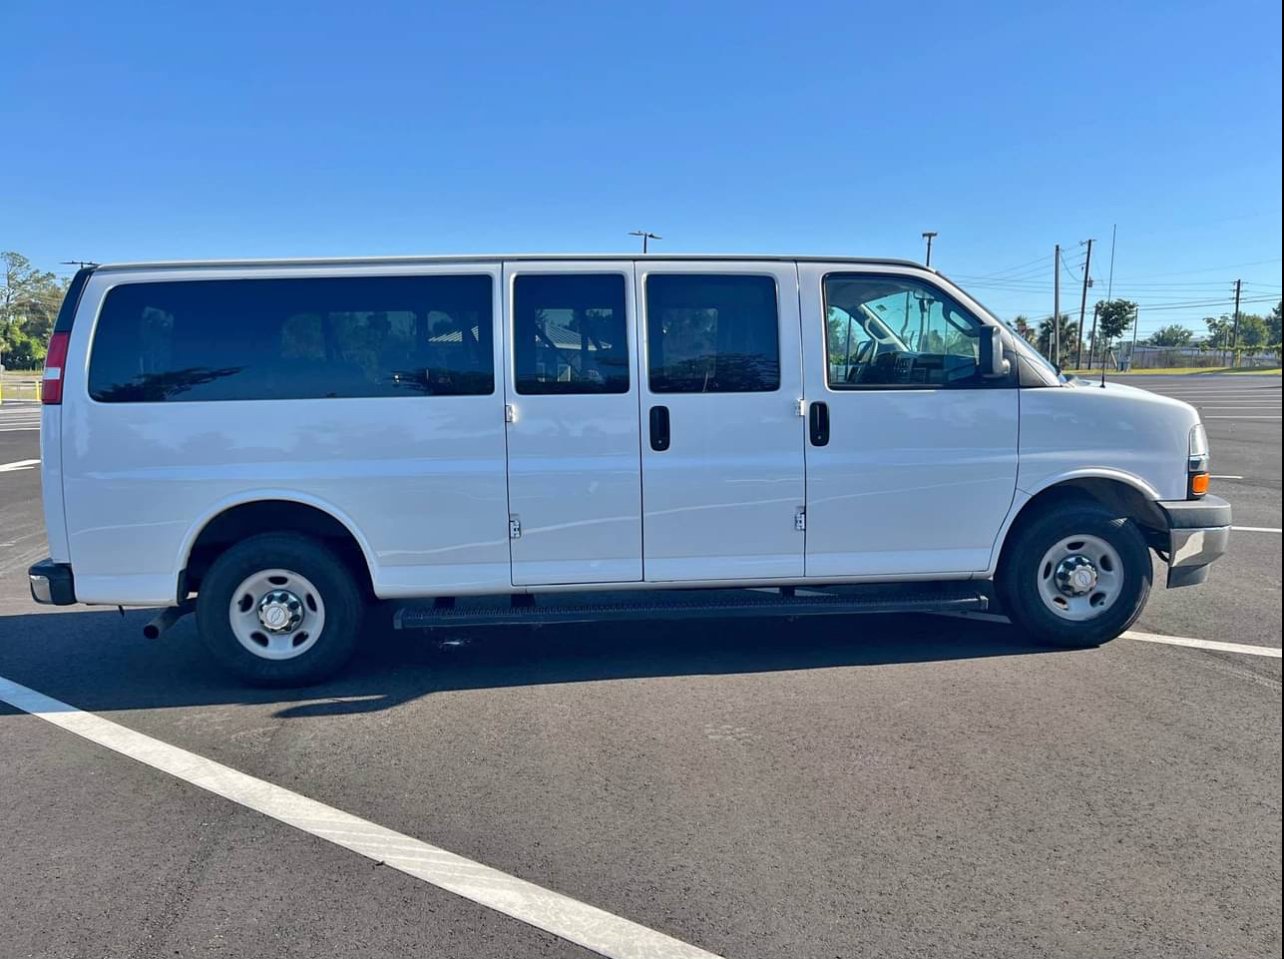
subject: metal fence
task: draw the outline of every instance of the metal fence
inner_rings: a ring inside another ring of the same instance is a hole
[[[37,399],[38,385],[38,380],[28,377],[16,377],[0,373],[0,403],[22,400],[28,401]]]
[[[1197,368],[1195,369],[1235,367],[1247,369],[1280,367],[1279,353],[1272,351],[1245,351],[1215,350],[1197,347],[1165,347],[1126,343],[1110,351],[1112,355],[1106,365],[1121,369]]]

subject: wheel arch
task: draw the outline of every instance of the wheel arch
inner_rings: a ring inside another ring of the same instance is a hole
[[[216,557],[230,545],[250,535],[265,532],[297,532],[316,537],[331,546],[350,568],[362,590],[369,596],[373,596],[374,558],[369,545],[352,519],[331,504],[317,498],[291,491],[263,490],[246,493],[215,504],[188,530],[180,550],[176,594],[180,603],[191,591],[198,590],[201,577]]]
[[[1137,523],[1149,545],[1159,547],[1163,545],[1164,516],[1157,504],[1161,497],[1151,485],[1135,475],[1115,470],[1085,470],[1052,479],[1035,491],[1025,491],[1026,499],[1015,502],[996,542],[989,574],[994,575],[1001,564],[1004,553],[1020,525],[1059,503],[1088,501],[1102,504]]]

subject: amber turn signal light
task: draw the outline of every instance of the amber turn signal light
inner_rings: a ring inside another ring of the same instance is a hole
[[[1207,473],[1199,473],[1190,475],[1189,486],[1191,496],[1203,496],[1208,492],[1210,481],[1210,475]]]

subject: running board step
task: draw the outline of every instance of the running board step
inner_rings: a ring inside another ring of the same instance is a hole
[[[822,588],[645,590],[479,597],[464,597],[403,606],[394,614],[395,629],[421,629],[445,626],[556,624],[636,620],[907,613],[984,612],[991,606],[988,593],[979,582],[963,582],[956,584],[885,584]]]

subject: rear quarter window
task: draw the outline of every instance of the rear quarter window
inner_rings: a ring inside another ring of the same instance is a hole
[[[376,397],[488,395],[494,392],[492,279],[486,275],[214,280],[122,284],[108,291],[96,325],[89,366],[89,391],[92,398],[103,403],[135,403]]]

